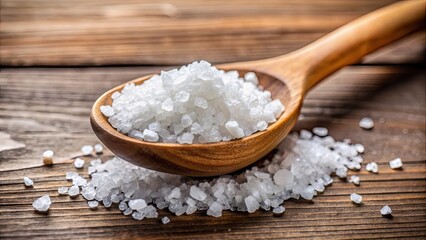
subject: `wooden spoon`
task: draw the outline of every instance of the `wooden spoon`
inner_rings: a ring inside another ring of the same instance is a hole
[[[247,166],[264,156],[279,144],[290,131],[297,121],[305,94],[314,86],[328,76],[344,66],[358,61],[367,54],[389,43],[423,27],[425,15],[425,0],[395,3],[366,15],[344,26],[301,49],[286,55],[263,60],[227,64],[223,64],[216,67],[225,70],[237,70],[242,74],[248,71],[256,72],[262,86],[271,92],[273,98],[278,98],[285,104],[286,109],[276,122],[270,125],[266,131],[259,132],[247,137],[231,141],[205,144],[176,144],[147,142],[129,137],[117,131],[108,123],[107,119],[100,111],[100,105],[112,105],[111,95],[116,91],[120,91],[126,84],[115,87],[103,94],[94,104],[91,115],[91,122],[93,130],[100,140],[116,155],[134,164],[147,168],[164,172],[190,176],[213,176],[232,172]],[[139,78],[130,82],[140,84],[152,75]]]

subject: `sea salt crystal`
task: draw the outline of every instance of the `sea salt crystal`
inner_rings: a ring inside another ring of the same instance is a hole
[[[396,159],[389,161],[389,166],[393,169],[397,169],[402,167],[403,165],[401,158],[396,158]]]
[[[99,202],[95,200],[96,201],[89,201],[87,202],[89,207],[92,209],[94,209],[98,207],[99,203]]]
[[[53,163],[53,158],[54,152],[52,150],[48,150],[44,152],[43,152],[42,156],[43,164],[46,165],[52,165]]]
[[[316,135],[322,137],[324,137],[328,135],[328,129],[323,127],[316,127],[314,128],[313,128],[312,132]]]
[[[70,197],[75,197],[79,195],[80,191],[78,186],[76,185],[74,185],[68,189],[68,193]]]
[[[192,63],[186,66],[168,71],[162,71],[160,75],[154,75],[140,85],[128,84],[119,92],[115,92],[112,96],[112,106],[101,106],[101,112],[107,117],[110,124],[119,131],[131,137],[145,141],[187,144],[226,141],[251,135],[256,132],[266,130],[269,123],[275,122],[286,108],[279,99],[273,100],[270,92],[257,85],[258,80],[255,74],[251,72],[245,74],[244,79],[235,71],[226,72],[213,67],[209,62],[201,61]]]
[[[205,192],[201,189],[195,186],[191,186],[190,191],[190,196],[195,199],[200,201],[204,201],[205,200],[207,196]]]
[[[112,203],[111,199],[108,197],[104,198],[103,197],[102,204],[105,205],[103,206],[107,208],[111,207]]]
[[[367,117],[365,117],[360,120],[359,125],[361,128],[368,129],[372,129],[374,126],[374,122],[371,118]]]
[[[244,199],[244,201],[248,212],[251,213],[255,212],[260,206],[259,202],[252,196],[249,196]]]
[[[128,207],[127,203],[124,201],[123,201],[119,203],[119,210],[123,211],[127,209]]]
[[[74,161],[74,164],[75,168],[79,169],[84,167],[85,162],[84,160],[80,158],[76,158]]]
[[[347,175],[348,168],[347,170],[347,168],[342,166],[342,167],[337,168],[336,171],[336,175],[341,178],[345,178]]]
[[[51,204],[51,200],[49,196],[50,195],[45,195],[35,200],[32,205],[34,209],[40,212],[47,212],[49,209]]]
[[[283,186],[289,186],[293,183],[294,177],[294,176],[289,170],[285,169],[281,169],[275,173],[273,178],[275,183],[278,185]]]
[[[382,207],[380,211],[381,215],[386,216],[388,216],[392,214],[392,209],[387,205],[386,205]]]
[[[281,214],[285,212],[285,208],[282,206],[281,206],[274,208],[273,211],[274,214]]]
[[[80,175],[79,174],[75,172],[66,172],[66,179],[68,180],[72,180],[76,177]]]
[[[101,144],[95,144],[93,147],[95,151],[97,154],[101,154],[103,151],[103,145]]]
[[[355,185],[360,185],[360,177],[357,175],[352,175],[350,179],[350,182],[354,184]]]
[[[221,204],[217,203],[218,202],[213,202],[209,207],[209,209],[207,211],[207,215],[215,217],[221,217],[222,215],[222,208]]]
[[[368,163],[366,166],[366,170],[370,172],[377,173],[378,173],[379,169],[378,164],[375,162],[370,162],[372,163]]]
[[[136,199],[134,200],[130,200],[128,205],[129,205],[130,208],[134,210],[139,210],[145,208],[147,205],[145,201],[146,200],[140,199]]]
[[[94,149],[93,150],[93,146],[89,145],[86,145],[82,147],[81,150],[84,155],[91,155]]]
[[[361,144],[355,144],[354,147],[355,148],[357,152],[362,153],[364,153],[365,149],[365,147]]]
[[[81,192],[82,196],[86,199],[88,200],[92,200],[95,199],[96,191],[93,187],[89,186],[90,187],[85,187]]]
[[[163,224],[168,224],[170,221],[170,219],[166,216],[162,218],[161,221]]]
[[[153,142],[157,142],[159,139],[159,137],[157,133],[148,129],[145,129],[143,133],[143,137],[145,141]]]
[[[33,186],[34,183],[33,180],[28,177],[25,176],[23,179],[24,183],[24,185],[28,187]]]
[[[358,194],[354,193],[353,192],[350,196],[351,201],[356,204],[361,204],[362,202],[362,196]]]
[[[58,188],[58,192],[60,195],[64,195],[68,194],[68,192],[69,188],[67,187],[60,187]]]
[[[300,136],[300,138],[304,139],[308,139],[307,140],[312,138],[313,135],[310,131],[302,129],[299,134]]]

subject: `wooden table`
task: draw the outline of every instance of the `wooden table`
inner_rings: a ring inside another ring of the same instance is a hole
[[[65,179],[65,171],[76,170],[70,163],[58,164],[51,167],[42,166],[40,156],[45,149],[53,149],[58,157],[68,159],[85,144],[96,144],[97,140],[90,128],[88,115],[95,99],[104,91],[114,86],[142,75],[199,59],[206,59],[215,63],[263,58],[285,53],[303,46],[339,26],[363,14],[393,2],[389,0],[323,0],[319,1],[267,0],[261,2],[241,0],[233,1],[171,1],[167,3],[152,1],[125,1],[102,0],[97,1],[1,0],[0,48],[2,69],[0,75],[0,149],[25,144],[25,147],[0,152],[0,238],[76,239],[89,238],[209,239],[329,238],[346,239],[426,238],[426,153],[425,149],[426,99],[424,62],[425,42],[424,32],[414,34],[366,58],[363,62],[343,69],[311,92],[304,105],[303,116],[295,129],[326,126],[333,137],[339,140],[349,138],[366,146],[365,162],[378,161],[381,173],[373,174],[360,170],[361,186],[357,187],[338,179],[313,201],[295,200],[285,201],[286,213],[281,217],[273,217],[270,212],[259,211],[253,214],[225,212],[223,218],[213,218],[200,211],[193,215],[176,217],[165,211],[160,211],[160,216],[170,216],[171,223],[163,226],[158,219],[135,220],[121,214],[118,208],[90,210],[81,196],[74,200],[57,194],[57,187],[70,185]],[[48,215],[36,213],[31,206],[32,200],[44,194],[49,194],[53,202]],[[370,131],[359,128],[358,121],[365,116],[373,117],[376,127]],[[349,201],[349,194],[354,192],[364,195],[364,204],[357,208]],[[400,156],[405,164],[402,170],[390,170],[387,161]],[[393,219],[381,217],[379,210],[386,203],[393,209]],[[22,182],[23,175],[35,179],[35,188],[25,188]],[[88,178],[87,169],[79,171]],[[112,155],[107,153],[102,158],[107,159]],[[15,142],[7,140],[8,134]]]

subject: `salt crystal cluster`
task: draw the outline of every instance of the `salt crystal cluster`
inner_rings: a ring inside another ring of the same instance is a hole
[[[310,200],[318,193],[324,191],[326,186],[334,182],[330,175],[337,171],[346,176],[347,167],[354,163],[360,163],[359,154],[356,146],[333,140],[332,136],[324,137],[315,136],[310,132],[304,129],[299,136],[295,134],[290,135],[279,145],[277,153],[270,159],[264,161],[261,165],[253,167],[240,174],[234,175],[225,175],[207,180],[203,180],[158,172],[136,166],[117,157],[103,163],[98,159],[91,161],[89,167],[90,181],[85,181],[78,173],[68,172],[67,179],[73,181],[73,186],[68,190],[69,196],[76,196],[81,192],[82,196],[88,200],[90,208],[95,205],[94,201],[100,202],[106,207],[117,205],[124,215],[130,215],[135,219],[140,220],[144,218],[158,218],[157,209],[167,209],[176,215],[191,214],[198,210],[205,210],[208,216],[221,217],[224,210],[249,212],[254,212],[260,209],[271,211],[275,214],[280,214],[284,212],[283,202],[291,198],[297,199],[302,198]],[[167,223],[169,218],[163,218],[162,222]]]
[[[271,100],[271,92],[261,90],[256,75],[252,73],[247,73],[244,78],[240,78],[237,71],[226,71],[219,70],[207,62],[201,61],[192,63],[186,66],[168,71],[162,71],[160,75],[155,75],[141,85],[129,84],[125,86],[121,92],[116,92],[110,97],[113,99],[112,106],[101,106],[100,110],[107,117],[111,125],[119,131],[131,137],[151,142],[179,143],[183,144],[216,142],[225,141],[250,135],[255,132],[265,130],[269,124],[275,122],[285,108],[280,100]]]
[[[47,212],[49,209],[51,204],[51,200],[49,196],[50,195],[45,195],[35,200],[32,205],[34,208],[36,210],[40,212]]]

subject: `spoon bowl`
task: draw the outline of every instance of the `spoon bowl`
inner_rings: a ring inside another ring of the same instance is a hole
[[[236,70],[242,75],[248,71],[255,72],[259,79],[260,85],[266,90],[270,91],[273,99],[280,99],[286,108],[280,117],[264,131],[239,139],[225,142],[198,144],[177,144],[148,142],[132,138],[119,132],[110,125],[107,118],[100,112],[100,106],[112,104],[111,96],[114,92],[122,90],[126,83],[112,89],[103,94],[94,104],[91,114],[91,124],[95,133],[102,143],[116,155],[136,165],[163,172],[191,176],[211,176],[229,173],[250,165],[264,156],[279,144],[291,130],[297,121],[305,94],[315,85],[344,66],[358,61],[367,54],[424,26],[424,0],[396,3],[366,15],[344,26],[303,48],[294,52],[278,57],[256,61],[243,62],[218,65],[218,68],[226,71]],[[149,75],[130,81],[136,84],[141,84],[153,75]]]

